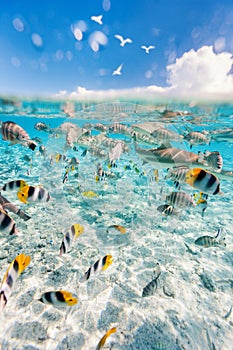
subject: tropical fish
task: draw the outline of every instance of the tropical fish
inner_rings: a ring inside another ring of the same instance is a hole
[[[107,255],[97,261],[86,271],[84,276],[81,278],[81,282],[83,282],[89,279],[91,275],[95,275],[96,274],[100,271],[104,271],[105,270],[112,264],[113,260],[112,256],[111,255]]]
[[[66,155],[58,153],[58,154],[55,155],[54,158],[56,162],[66,162],[68,159]]]
[[[205,193],[209,193],[214,195],[219,194],[223,194],[220,190],[220,182],[217,177],[213,174],[203,169],[199,168],[193,168],[188,171],[186,175],[186,183],[187,183],[194,188],[198,189],[200,191]]]
[[[98,131],[105,132],[107,132],[109,130],[109,126],[99,123],[98,123],[94,125],[94,129]]]
[[[159,206],[158,205],[157,210],[164,215],[168,216],[173,215],[178,215],[179,213],[172,205],[166,204],[164,204]]]
[[[0,209],[0,231],[4,231],[7,232],[11,235],[16,234],[18,234],[18,228],[17,230],[15,222],[4,210]]]
[[[157,263],[156,266],[156,277],[143,288],[142,297],[152,296],[157,288],[157,282],[159,277],[161,273],[161,269],[159,263]]]
[[[39,148],[39,152],[41,155],[42,156],[45,158],[47,154],[47,153],[46,149],[44,145],[40,145]]]
[[[161,142],[168,141],[179,141],[184,138],[183,137],[183,136],[176,133],[167,129],[162,125],[157,123],[158,122],[145,122],[141,124],[136,124],[132,126],[135,131],[143,133],[149,135],[153,137],[157,140]]]
[[[18,144],[22,144],[28,146],[33,151],[36,147],[36,143],[30,139],[29,135],[28,134],[22,127],[15,123],[11,121],[7,121],[5,122],[1,122],[0,127],[0,132],[2,135],[3,140],[10,141],[11,141],[11,145]]]
[[[62,290],[58,290],[60,291],[55,291],[45,292],[41,297],[39,300],[40,301],[43,303],[47,304],[51,304],[54,306],[67,306],[65,305],[71,306],[76,305],[78,301],[77,298],[73,297],[73,296],[70,292]]]
[[[96,192],[92,191],[86,191],[82,192],[82,195],[85,197],[89,198],[93,198],[98,197],[98,194]]]
[[[73,224],[70,228],[66,233],[62,241],[60,248],[60,255],[66,253],[71,246],[74,240],[81,235],[84,231],[84,227],[79,224]]]
[[[212,169],[217,172],[221,172],[223,164],[223,160],[221,155],[220,155],[219,151],[215,151],[209,152],[210,151],[205,151],[204,154],[204,158],[205,160]]]
[[[40,185],[36,186],[31,186],[27,185],[20,189],[17,194],[19,200],[24,203],[33,202],[48,202],[50,199],[51,198],[49,192],[44,188]]]
[[[62,181],[64,185],[68,180],[69,176],[68,176],[70,168],[67,168],[65,173],[63,177],[63,180]]]
[[[165,201],[169,204],[170,204],[176,207],[185,208],[192,207],[196,205],[194,199],[188,194],[184,192],[178,192],[174,191],[165,197]]]
[[[124,226],[118,225],[110,225],[107,229],[107,233],[112,229],[119,231],[121,234],[125,234],[126,232],[126,228]]]
[[[185,182],[186,178],[186,175],[189,170],[189,167],[185,166],[179,166],[175,167],[166,169],[168,170],[167,176],[166,174],[165,179],[171,179],[173,182],[174,180],[175,187],[178,188],[180,183],[181,183]]]
[[[209,236],[208,235],[199,237],[200,238],[196,239],[194,243],[197,245],[207,248],[208,247],[217,246],[221,245],[226,246],[225,242],[225,238],[220,239],[222,238],[221,237],[223,229],[221,227],[219,230],[218,228],[217,234],[215,237]]]
[[[30,263],[30,256],[26,256],[25,254],[20,254],[13,260],[8,269],[3,279],[2,286],[0,292],[0,311],[4,308],[15,286],[16,281],[18,277]]]
[[[95,350],[99,350],[103,347],[105,343],[107,338],[112,334],[116,332],[117,329],[114,326],[113,328],[109,329],[105,334],[100,340]]]
[[[146,162],[151,163],[155,165],[160,167],[167,168],[172,166],[197,165],[204,164],[203,156],[194,153],[179,149],[170,147],[168,148],[163,145],[160,148],[146,149],[136,147],[136,153]]]
[[[50,131],[50,127],[46,125],[46,124],[42,122],[39,122],[35,124],[34,127],[36,130],[41,131],[46,131],[46,132]]]
[[[5,191],[10,190],[20,189],[25,186],[27,185],[26,181],[22,180],[14,180],[12,181],[11,181],[5,184],[0,190],[1,192],[1,190]]]
[[[4,211],[8,210],[12,212],[17,215],[25,221],[29,220],[30,218],[30,216],[29,216],[20,209],[18,208],[10,202],[4,197],[3,197],[0,192],[0,204],[2,207]]]
[[[190,145],[190,147],[191,149],[193,145],[197,145],[210,144],[210,138],[207,137],[204,133],[196,131],[192,131],[190,132],[184,136],[184,139],[188,141]]]

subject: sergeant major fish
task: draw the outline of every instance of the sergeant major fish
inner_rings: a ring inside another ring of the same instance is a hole
[[[55,291],[45,292],[41,297],[39,300],[40,301],[43,303],[47,304],[51,304],[54,306],[67,306],[65,305],[71,306],[76,305],[78,301],[77,298],[73,297],[73,296],[70,292],[62,290],[58,290],[60,291]]]
[[[184,192],[178,192],[174,191],[165,197],[165,199],[166,203],[170,204],[176,207],[176,206],[182,208],[187,208],[195,206],[196,204],[193,198],[188,194]]]
[[[158,279],[161,273],[161,269],[159,263],[157,263],[156,266],[156,277],[143,288],[142,297],[145,297],[153,295],[156,289],[157,289]]]
[[[5,274],[0,292],[0,312],[4,308],[7,303],[10,296],[15,286],[16,281],[18,277],[25,269],[29,264],[30,262],[30,256],[26,256],[25,254],[20,254],[13,260]]]
[[[5,122],[1,122],[0,127],[0,132],[2,135],[3,140],[12,142],[11,143],[11,145],[18,144],[22,144],[28,146],[33,151],[36,147],[36,143],[30,139],[29,135],[28,134],[22,127],[15,123],[11,121],[7,121]]]
[[[106,270],[112,263],[113,261],[113,259],[111,255],[107,255],[97,261],[86,271],[84,275],[81,279],[80,281],[83,282],[87,280],[93,275],[97,274],[98,272]]]
[[[19,200],[24,203],[33,202],[48,202],[50,199],[51,198],[49,192],[44,188],[40,185],[38,186],[31,186],[27,185],[20,189],[17,194]]]
[[[74,240],[80,236],[84,231],[84,227],[82,225],[78,224],[73,224],[70,228],[66,233],[62,241],[60,248],[60,255],[65,254],[71,246]]]
[[[208,235],[199,237],[200,238],[196,239],[194,243],[197,245],[207,248],[208,247],[217,246],[221,245],[226,246],[225,242],[225,238],[220,239],[222,238],[221,237],[223,229],[221,227],[219,230],[218,228],[217,234],[215,237],[209,236]]]

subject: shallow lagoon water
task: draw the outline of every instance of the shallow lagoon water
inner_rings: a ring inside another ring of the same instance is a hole
[[[233,128],[233,106],[228,104],[205,104],[193,106],[181,103],[151,104],[133,101],[101,104],[81,103],[68,104],[68,112],[64,113],[64,102],[26,101],[16,104],[5,103],[1,105],[1,121],[11,120],[23,127],[31,137],[39,137],[48,152],[45,158],[38,151],[39,144],[34,152],[21,145],[9,146],[8,142],[0,140],[1,159],[0,177],[2,186],[10,180],[23,179],[31,185],[42,184],[51,194],[52,200],[43,204],[36,203],[24,204],[18,200],[16,192],[1,192],[4,196],[32,217],[26,222],[12,214],[21,235],[13,237],[1,232],[0,267],[1,280],[10,263],[18,254],[23,253],[31,256],[31,263],[17,281],[16,286],[1,316],[0,344],[2,349],[95,349],[99,341],[108,329],[116,326],[117,332],[108,338],[104,349],[164,349],[169,350],[188,349],[233,349],[233,313],[227,315],[233,303],[233,271],[232,204],[233,179],[220,179],[223,195],[209,195],[207,209],[203,218],[201,210],[198,206],[189,210],[182,210],[179,216],[163,216],[156,208],[164,203],[163,196],[174,190],[174,183],[165,179],[167,171],[158,164],[144,164],[136,152],[133,139],[119,133],[109,133],[107,137],[117,140],[125,140],[129,150],[121,155],[114,168],[107,167],[109,149],[103,147],[108,157],[102,158],[92,155],[85,143],[75,142],[75,148],[65,149],[65,134],[61,134],[56,130],[65,122],[70,122],[82,127],[88,123],[92,125],[90,129],[93,136],[98,136],[99,132],[93,127],[97,122],[111,126],[114,122],[130,125],[150,121],[161,123],[171,130],[183,134],[187,128],[200,131],[205,130],[212,136],[217,129]],[[57,308],[43,304],[38,300],[44,292],[61,289],[71,291],[78,299],[78,304],[72,307]],[[212,139],[210,145],[193,146],[192,151],[219,151],[223,158],[223,169],[232,170],[232,140],[229,136],[225,141]],[[73,223],[79,223],[84,226],[84,233],[76,240],[67,254],[59,256],[59,249],[63,236]],[[84,283],[80,283],[80,279],[92,264],[107,254],[111,254],[114,260],[107,270],[101,272]],[[79,161],[78,169],[69,172],[68,180],[64,185],[62,181],[65,171],[65,163],[50,163],[50,156],[57,153],[76,157]],[[197,246],[194,242],[198,237],[206,235],[215,236],[219,228],[223,228],[226,245],[206,248]],[[152,296],[142,298],[142,290],[154,277],[157,262],[161,268],[157,289]],[[96,182],[96,171],[99,163],[108,171],[114,172],[115,177]],[[55,129],[50,134],[33,128],[40,120]],[[172,146],[191,151],[186,141],[171,142]],[[181,111],[180,115],[165,117],[161,112],[165,109]],[[107,230],[110,225],[123,225],[126,229],[126,235],[115,230]],[[182,190],[191,194],[197,191],[187,185],[182,185]],[[97,196],[89,197],[82,194],[92,190]],[[159,178],[156,183],[153,170],[158,168]]]

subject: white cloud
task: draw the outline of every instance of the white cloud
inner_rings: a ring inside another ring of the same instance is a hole
[[[232,54],[228,52],[214,53],[212,46],[204,46],[196,51],[192,50],[183,54],[183,56],[167,67],[168,75],[168,84],[172,87],[172,91],[179,96],[208,96],[206,97],[217,95],[232,97],[233,85],[233,76],[229,74],[229,72],[233,63]]]
[[[167,81],[168,87],[161,87],[154,85],[143,87],[136,87],[131,89],[111,90],[90,90],[79,86],[76,91],[72,92],[69,96],[73,98],[93,100],[100,99],[127,97],[138,98],[144,97],[149,99],[157,97],[192,98],[203,100],[204,99],[232,99],[233,85],[233,75],[229,73],[232,67],[233,61],[232,54],[228,52],[215,53],[212,46],[204,46],[196,51],[192,49],[188,52],[185,52],[182,57],[176,59],[174,63],[167,66],[167,73],[168,77]]]

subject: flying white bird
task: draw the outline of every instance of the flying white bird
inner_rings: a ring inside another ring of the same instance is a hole
[[[102,21],[103,15],[98,15],[100,16],[91,16],[91,20],[92,20],[101,25],[104,23]]]
[[[117,69],[113,71],[112,75],[121,75],[121,70],[123,66],[123,64],[121,64]]]
[[[155,48],[155,46],[151,45],[147,47],[144,45],[142,45],[141,48],[144,49],[147,54],[149,54],[149,52],[150,50]]]
[[[120,42],[120,46],[125,47],[123,46],[127,43],[132,43],[132,40],[129,38],[124,39],[121,35],[116,34],[115,37],[115,38],[119,39],[121,43]]]

